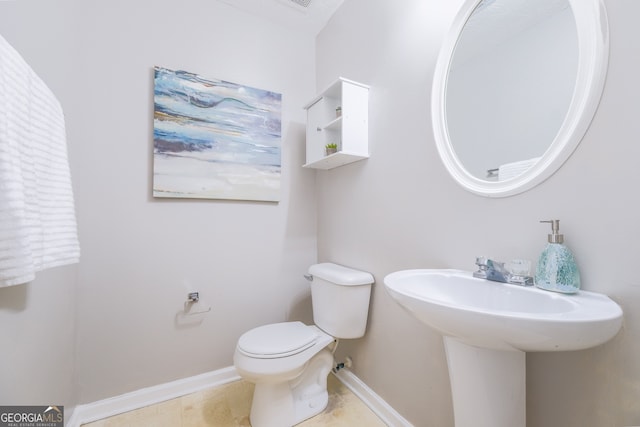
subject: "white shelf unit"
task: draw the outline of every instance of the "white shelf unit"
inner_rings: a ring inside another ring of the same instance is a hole
[[[302,167],[320,169],[330,169],[350,163],[368,158],[368,97],[369,87],[365,85],[341,77],[304,107],[307,111],[306,148],[306,164]],[[338,150],[335,154],[326,155],[325,146],[330,143],[337,143]],[[337,117],[336,108],[341,106],[341,115]]]

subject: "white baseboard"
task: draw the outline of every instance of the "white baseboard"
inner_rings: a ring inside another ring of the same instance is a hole
[[[66,427],[79,427],[83,424],[91,422],[173,399],[178,397],[223,385],[241,379],[233,366],[218,370],[135,391],[114,397],[86,404],[76,406],[70,418],[66,423]],[[391,427],[413,427],[413,426],[356,376],[350,371],[344,369],[335,374],[337,378],[359,398],[386,424]]]
[[[335,375],[338,379],[358,397],[386,424],[391,427],[414,427],[411,423],[405,419],[384,400],[371,389],[354,374],[346,369],[338,371]]]
[[[77,406],[66,424],[67,427],[78,427],[82,424],[87,423],[162,402],[206,389],[212,388],[241,379],[233,366],[218,370],[143,389],[91,403]]]

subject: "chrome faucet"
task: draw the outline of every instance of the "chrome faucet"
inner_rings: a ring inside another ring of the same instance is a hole
[[[477,257],[475,263],[479,269],[473,272],[473,277],[494,281],[519,285],[524,286],[533,286],[533,278],[526,273],[524,274],[519,271],[511,271],[506,267],[504,262],[499,262],[483,257]]]

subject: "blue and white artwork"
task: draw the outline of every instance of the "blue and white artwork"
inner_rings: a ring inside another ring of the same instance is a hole
[[[281,94],[215,79],[205,79],[195,74],[184,71],[175,71],[155,66],[154,93],[154,160],[153,197],[164,197],[279,201],[281,169]]]

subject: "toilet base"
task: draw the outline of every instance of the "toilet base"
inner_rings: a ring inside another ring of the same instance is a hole
[[[251,427],[290,427],[318,414],[326,408],[328,403],[327,377],[333,366],[333,354],[325,348],[311,359],[301,376],[291,381],[280,383],[256,382],[250,416]]]

